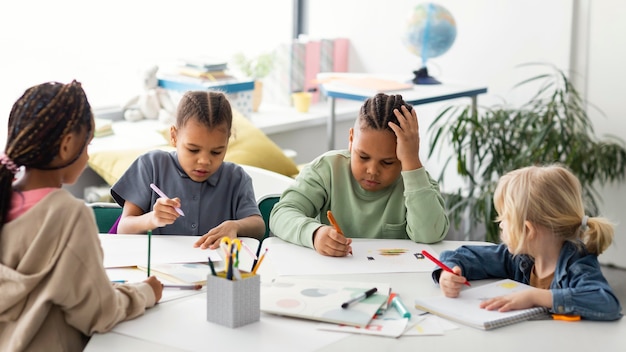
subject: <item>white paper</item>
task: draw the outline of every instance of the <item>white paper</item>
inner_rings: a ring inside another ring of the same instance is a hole
[[[209,257],[215,262],[221,262],[222,258],[217,250],[194,248],[193,244],[200,237],[192,236],[152,235],[150,244],[151,250],[151,264],[160,263],[180,263],[207,262]],[[134,266],[146,266],[148,258],[148,235],[99,234],[104,254],[104,268]]]
[[[321,255],[311,248],[304,247],[289,243],[276,238],[272,238],[271,250],[266,254],[272,259],[277,275],[318,275],[376,273],[409,272],[430,272],[435,268],[435,264],[421,254],[422,249],[427,251],[436,256],[436,252],[428,245],[417,243],[410,240],[394,239],[353,239],[352,246],[353,254],[345,257],[330,257]]]
[[[318,325],[318,329],[322,330],[371,335],[390,337],[398,337],[406,330],[409,319],[408,318],[396,319],[386,319],[378,318],[372,320],[368,325],[363,328],[352,326],[321,323],[323,324]]]

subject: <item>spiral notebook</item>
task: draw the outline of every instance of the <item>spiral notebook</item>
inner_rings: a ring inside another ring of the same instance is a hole
[[[415,299],[415,307],[446,319],[476,328],[485,330],[489,330],[524,321],[534,318],[546,316],[548,311],[546,307],[536,307],[525,309],[506,312],[490,311],[480,308],[480,302],[487,299],[529,289],[531,287],[525,284],[508,279],[504,279],[496,282],[473,288],[462,290],[458,298],[449,298],[444,296],[422,297]]]

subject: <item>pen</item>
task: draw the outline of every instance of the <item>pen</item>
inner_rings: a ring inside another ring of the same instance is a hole
[[[403,318],[411,318],[411,313],[400,299],[400,298],[396,293],[392,293],[391,296],[391,303],[392,305]]]
[[[262,254],[257,262],[254,267],[252,271],[252,274],[256,274],[256,273],[262,262],[265,257],[268,250],[268,248],[266,248],[263,254]]]
[[[344,235],[344,234],[340,228],[334,216],[330,210],[328,210],[327,213],[327,217],[329,220],[331,224],[339,234]],[[352,251],[350,251],[350,254],[352,254]]]
[[[342,303],[341,308],[346,309],[352,304],[367,298],[371,296],[377,291],[376,287],[373,288],[368,290],[346,302]]]
[[[450,268],[438,260],[425,250],[422,250],[422,254],[423,254],[441,268],[446,271],[454,274],[457,275],[457,274],[453,272]],[[464,284],[468,286],[470,286],[470,283],[466,280]]]
[[[202,284],[163,284],[163,288],[166,289],[171,289],[190,290],[198,290],[202,288]]]
[[[251,249],[245,242],[241,241],[241,243],[243,247],[254,259],[255,260],[259,259],[258,258],[255,253]]]
[[[227,266],[226,279],[231,280],[233,280],[233,272],[234,266],[233,268],[234,260],[233,256],[234,252],[233,251],[235,247],[233,246],[230,247],[230,252],[228,261],[227,262]]]
[[[127,280],[111,280],[111,283],[120,283],[124,284],[122,283],[127,283]]]
[[[217,274],[215,270],[214,265],[210,257],[208,259],[208,264],[210,268],[211,272],[213,276],[217,276]]]
[[[159,189],[154,183],[151,183],[150,185],[151,189],[161,197],[164,198],[169,198],[166,194]],[[175,209],[179,215],[180,214],[181,216],[185,216],[185,215],[181,209],[177,207]]]
[[[148,230],[147,234],[148,236],[148,249],[147,268],[147,276],[150,277],[151,267],[150,269],[151,257],[150,259],[151,253],[151,240],[152,230]]]

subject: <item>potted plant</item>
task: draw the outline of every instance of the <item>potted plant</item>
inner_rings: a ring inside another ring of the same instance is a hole
[[[452,145],[453,153],[446,160],[439,181],[444,182],[444,175],[451,162],[455,162],[457,172],[466,184],[445,196],[451,220],[458,227],[464,219],[472,229],[480,224],[484,225],[486,241],[499,242],[499,230],[495,220],[497,215],[493,205],[493,194],[498,178],[508,171],[535,164],[563,163],[580,179],[588,206],[588,215],[597,215],[599,194],[594,187],[597,183],[620,181],[624,179],[626,172],[626,151],[623,140],[615,136],[606,135],[603,140],[596,137],[582,98],[564,72],[551,65],[541,64],[550,71],[524,80],[514,87],[539,87],[530,99],[519,107],[513,107],[505,102],[492,107],[480,107],[474,112],[471,106],[449,106],[440,113],[428,128],[431,133],[429,156]]]
[[[254,80],[255,84],[252,106],[255,113],[258,109],[262,100],[262,94],[263,86],[262,79],[268,75],[272,71],[275,61],[274,52],[270,53],[263,53],[255,57],[250,58],[242,53],[238,53],[233,56],[233,63],[241,73]]]

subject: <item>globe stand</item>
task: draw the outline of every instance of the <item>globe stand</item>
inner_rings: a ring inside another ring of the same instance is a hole
[[[418,85],[420,84],[424,85],[428,85],[441,84],[441,82],[431,76],[429,76],[428,71],[426,67],[423,67],[413,72],[415,76],[412,80],[413,83]]]

